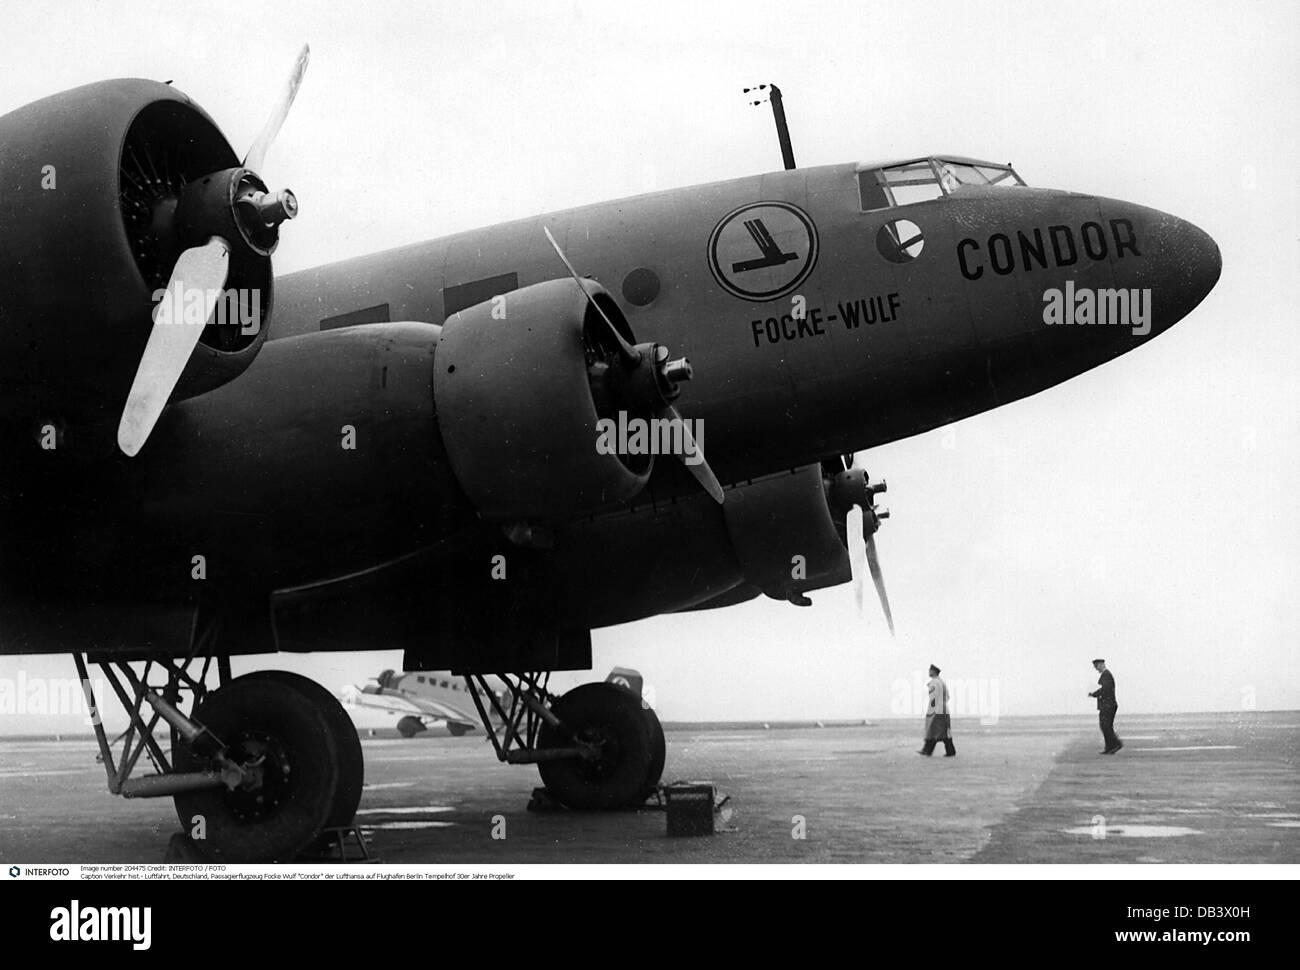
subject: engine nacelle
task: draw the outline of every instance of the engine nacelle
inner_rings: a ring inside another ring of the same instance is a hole
[[[0,118],[0,361],[7,414],[79,417],[120,412],[151,330],[155,293],[165,287],[179,253],[190,244],[174,216],[185,186],[240,164],[233,150],[208,115],[178,90],[155,81],[128,79],[91,84],[37,101]],[[265,340],[271,295],[270,258],[237,247],[232,253],[226,293],[236,293],[247,324],[207,327],[172,397],[177,401],[220,386],[246,370]]]
[[[829,503],[821,465],[808,465],[784,474],[755,481],[728,492],[728,500],[723,510],[732,545],[743,571],[745,583],[776,599],[794,599],[807,591],[848,582],[852,577],[841,518],[838,524]]]
[[[702,494],[687,500],[653,506],[649,503],[574,522],[560,531],[549,564],[546,610],[575,627],[594,628],[629,622],[655,613],[720,607],[739,603],[763,593],[780,600],[797,600],[803,593],[851,581],[852,575],[844,535],[844,516],[829,505],[821,465],[811,465],[728,487],[725,506],[719,507]],[[497,597],[493,608],[505,610],[516,585],[478,580],[483,597]]]
[[[603,333],[592,323],[597,312],[572,280],[562,278],[523,288],[459,312],[446,320],[435,355],[434,394],[439,429],[456,478],[480,515],[490,521],[555,520],[635,496],[649,479],[651,457],[601,453],[597,449],[598,419],[612,416],[599,413],[590,371]],[[618,306],[603,288],[589,281],[590,293],[625,335],[631,334]]]

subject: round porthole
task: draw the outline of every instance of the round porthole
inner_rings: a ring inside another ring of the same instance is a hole
[[[883,225],[877,233],[877,248],[881,255],[892,263],[908,263],[920,255],[924,247],[924,237],[920,228],[914,223],[906,219],[897,219]]]
[[[659,293],[661,285],[659,277],[653,270],[646,268],[638,268],[631,271],[625,278],[622,285],[622,292],[625,299],[631,304],[639,307],[648,305],[655,300]]]

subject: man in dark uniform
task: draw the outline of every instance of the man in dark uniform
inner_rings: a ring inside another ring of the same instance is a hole
[[[1105,748],[1100,754],[1112,755],[1122,748],[1123,744],[1114,731],[1114,720],[1118,705],[1116,700],[1114,678],[1106,668],[1104,659],[1094,659],[1093,665],[1100,675],[1098,682],[1099,686],[1098,690],[1088,693],[1090,697],[1096,698],[1099,717],[1100,728],[1104,738]]]

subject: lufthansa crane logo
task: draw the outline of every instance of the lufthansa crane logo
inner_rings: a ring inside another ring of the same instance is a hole
[[[710,267],[718,284],[734,295],[755,302],[770,301],[791,292],[805,280],[815,265],[818,253],[818,241],[816,229],[810,217],[795,205],[782,202],[762,202],[745,205],[729,213],[717,225],[709,238],[708,253]]]

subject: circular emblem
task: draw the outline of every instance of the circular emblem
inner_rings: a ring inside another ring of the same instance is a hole
[[[892,263],[906,263],[919,256],[924,247],[923,233],[916,224],[906,219],[898,219],[883,224],[877,234],[877,248],[881,255]]]
[[[807,214],[792,204],[781,202],[762,202],[745,205],[726,215],[713,230],[707,247],[710,267],[718,284],[734,295],[755,302],[769,301],[790,292],[806,279],[815,264],[818,253],[818,240],[815,226]]]

